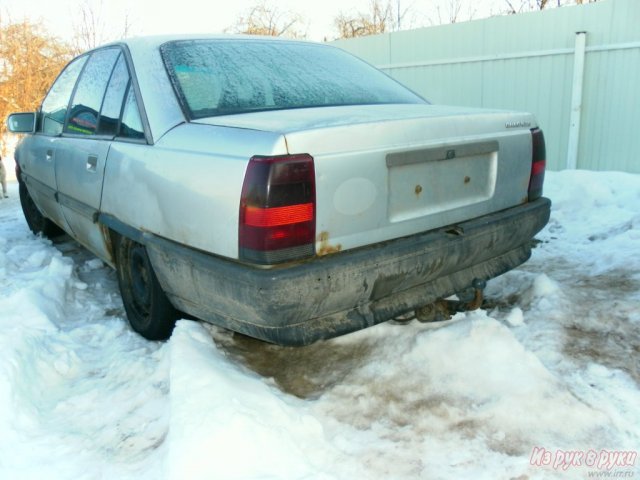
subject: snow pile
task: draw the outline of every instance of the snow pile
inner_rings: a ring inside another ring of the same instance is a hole
[[[406,325],[387,324],[303,348],[280,348],[192,321],[180,321],[168,343],[147,342],[131,332],[126,323],[113,272],[69,240],[52,243],[30,235],[21,217],[15,184],[11,185],[9,201],[0,201],[0,419],[0,478],[22,479],[119,478],[239,478],[334,479],[369,478],[584,478],[607,467],[535,463],[535,452],[571,451],[638,451],[640,433],[640,176],[614,173],[562,172],[548,174],[545,193],[554,201],[552,218],[527,264],[488,283],[486,309],[457,315],[449,322],[427,325],[413,321]],[[639,472],[640,459],[619,464],[615,468],[626,474]]]
[[[549,225],[541,238],[551,241],[556,240],[555,248],[544,253],[562,253],[566,259],[579,260],[591,275],[598,275],[616,269],[629,271],[637,275],[640,261],[640,248],[637,248],[640,241],[640,187],[637,175],[614,172],[563,171],[550,175],[545,185],[545,194],[551,193],[553,202],[553,214]]]
[[[64,255],[47,240],[33,237],[22,220],[16,185],[11,184],[10,199],[0,202],[0,349],[0,478],[14,479],[35,478],[138,478],[142,471],[158,478],[162,469],[160,446],[166,434],[167,413],[168,369],[162,345],[147,342],[132,333],[118,312],[120,306],[111,271],[93,258],[84,264],[82,256],[91,258],[87,252],[79,252],[80,258],[73,259],[71,253]],[[90,286],[77,276],[81,271],[94,280]],[[91,277],[91,272],[97,272],[96,280]]]
[[[208,331],[196,322],[180,321],[170,341],[171,416],[169,434],[169,477],[176,480],[184,478],[195,479],[223,478],[227,479],[260,478],[321,478],[318,472],[327,466],[321,454],[324,442],[322,425],[306,411],[302,401],[284,394],[266,383],[264,379],[232,362],[215,345]]]

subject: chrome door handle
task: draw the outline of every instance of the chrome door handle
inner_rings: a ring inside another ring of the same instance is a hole
[[[89,155],[87,161],[86,166],[86,170],[90,172],[95,172],[96,170],[98,158],[96,155]]]

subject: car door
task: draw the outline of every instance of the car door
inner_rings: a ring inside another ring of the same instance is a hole
[[[31,196],[45,215],[67,231],[69,229],[57,199],[57,190],[55,166],[57,145],[60,138],[67,113],[69,101],[78,78],[88,57],[82,56],[72,61],[61,73],[56,80],[43,101],[38,117],[38,122],[35,134],[25,140],[24,146],[21,152],[20,164],[23,177]]]
[[[105,166],[112,139],[116,135],[124,98],[129,81],[129,75],[125,59],[119,47],[99,49],[92,53],[79,79],[71,100],[62,138],[58,143],[56,150],[55,172],[58,191],[58,200],[65,218],[76,239],[104,260],[110,260],[110,251],[103,232],[96,221],[100,206]]]

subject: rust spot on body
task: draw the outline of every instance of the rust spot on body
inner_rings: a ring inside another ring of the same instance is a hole
[[[106,250],[109,255],[107,262],[110,266],[115,267],[116,265],[116,259],[115,246],[113,243],[113,239],[111,235],[110,229],[104,224],[98,223],[98,226],[101,231],[102,235],[104,239],[105,245]]]
[[[329,233],[325,231],[319,234],[317,240],[320,244],[319,248],[317,248],[317,255],[322,256],[334,253],[340,252],[342,248],[340,244],[332,245],[329,244]]]
[[[465,176],[464,179],[464,183],[466,184],[470,183],[471,179],[469,176]]]
[[[417,197],[418,196],[419,196],[423,190],[423,188],[420,184],[416,185],[414,191]]]

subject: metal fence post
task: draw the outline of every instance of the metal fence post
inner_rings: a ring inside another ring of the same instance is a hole
[[[577,169],[580,136],[580,126],[583,95],[583,85],[586,44],[586,31],[576,32],[575,41],[572,92],[570,121],[568,143],[566,169]]]

